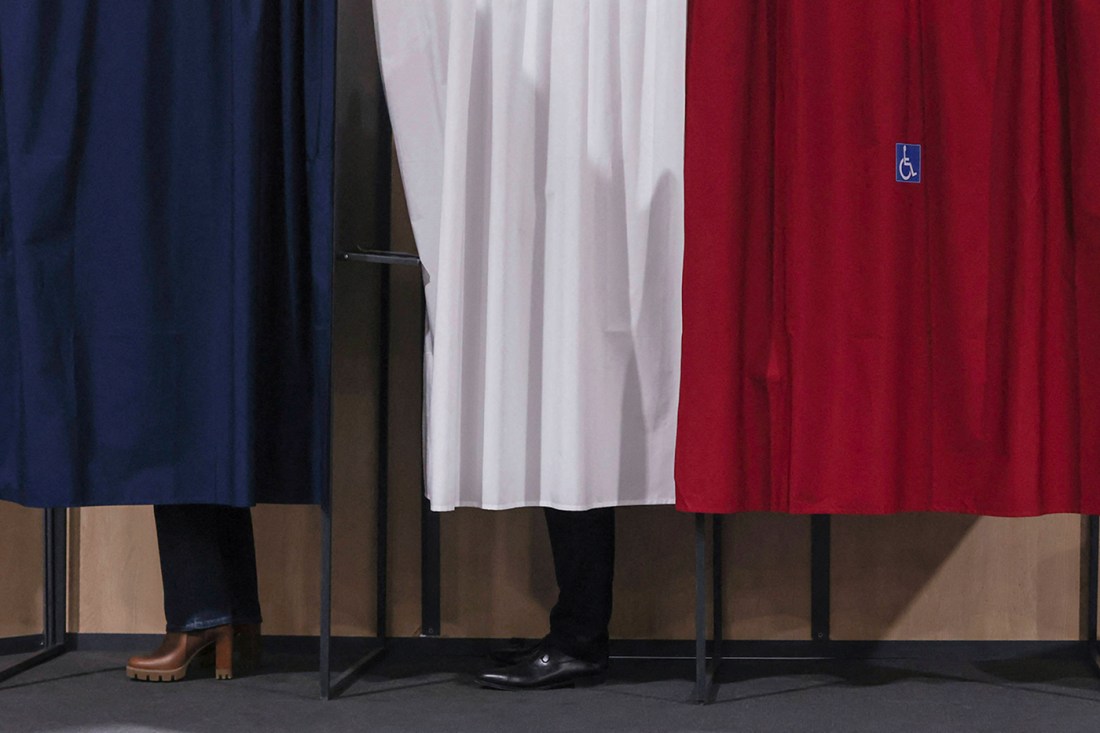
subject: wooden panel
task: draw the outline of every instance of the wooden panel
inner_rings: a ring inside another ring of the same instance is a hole
[[[537,637],[547,632],[548,612],[557,594],[545,523],[538,509],[501,512],[462,510],[444,516],[442,537],[444,546],[443,635],[462,637]],[[747,515],[726,520],[725,632],[728,638],[809,639],[809,527],[807,518],[772,515]],[[685,639],[694,637],[694,567],[693,518],[666,506],[617,509],[615,607],[611,633],[617,638]]]
[[[526,509],[498,512],[463,509],[442,516],[443,565],[442,606],[444,636],[463,637],[540,637],[548,631],[548,614],[556,599],[557,590],[545,522],[540,509]],[[689,638],[694,634],[693,617],[694,589],[693,571],[694,555],[692,519],[669,508],[640,507],[617,509],[616,578],[612,634],[619,638]]]
[[[111,633],[158,633],[164,630],[163,600],[154,522],[151,508],[147,507],[83,508],[70,513],[71,537],[75,540],[70,550],[70,562],[76,565],[70,569],[70,589],[69,628],[73,631]]]
[[[545,526],[541,510],[531,509],[497,512],[463,509],[442,516],[443,575],[442,590],[442,631],[445,636],[472,637],[536,637],[546,634],[549,608],[554,604],[556,589]]]
[[[725,535],[729,537],[725,545],[725,634],[730,639],[806,640],[810,639],[810,523],[808,517],[771,514],[748,514],[726,519]]]
[[[43,531],[43,515],[41,511],[28,509],[6,502],[0,502],[0,585],[0,637],[31,635],[42,633],[43,587],[42,579],[43,567],[42,535]]]
[[[873,639],[1066,640],[1079,638],[1082,519],[1074,515],[1024,519],[982,518],[954,515],[902,515],[893,517],[837,517],[833,529],[833,636],[837,639]]]
[[[874,518],[837,517],[834,526],[833,636],[837,639],[1078,639],[1081,519],[1073,516],[1020,520],[918,515]],[[444,516],[444,634],[450,636],[536,636],[544,633],[555,590],[545,528],[538,510],[495,513],[465,510]],[[152,517],[147,509],[112,508],[76,511],[80,564],[73,574],[71,629],[86,632],[156,632],[164,628]],[[727,521],[726,632],[731,638],[806,639],[809,634],[808,522],[803,518],[750,515]],[[666,509],[621,509],[613,634],[620,638],[688,638],[693,633],[691,520]],[[261,507],[256,513],[262,594],[269,633],[316,633],[318,512],[311,508]],[[40,568],[37,564],[40,519],[37,513],[4,506],[4,527],[23,532],[24,540],[4,546],[5,580],[24,590],[2,594],[4,634],[33,633],[39,626]],[[355,520],[341,520],[337,558],[336,633],[360,634],[373,632],[372,549],[369,526],[358,536]],[[404,569],[391,582],[393,631],[400,636],[418,632],[417,513],[394,519],[391,567]],[[11,563],[21,552],[29,557]]]
[[[680,513],[671,507],[638,507],[616,509],[616,572],[612,634],[617,638],[694,638],[694,516]],[[552,564],[547,572],[553,581]]]

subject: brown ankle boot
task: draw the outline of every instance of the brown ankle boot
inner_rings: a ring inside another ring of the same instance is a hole
[[[233,663],[234,629],[231,624],[192,632],[166,634],[160,646],[151,655],[131,657],[127,665],[127,677],[138,681],[172,682],[184,679],[191,664],[199,654],[213,647],[215,659],[215,670],[217,679],[230,679],[233,675]]]

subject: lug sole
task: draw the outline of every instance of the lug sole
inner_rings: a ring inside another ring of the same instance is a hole
[[[186,678],[189,665],[185,665],[179,668],[171,670],[146,670],[127,666],[127,677],[132,680],[144,682],[175,682],[180,681]]]

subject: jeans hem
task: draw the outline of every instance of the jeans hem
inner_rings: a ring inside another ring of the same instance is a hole
[[[228,624],[242,625],[249,624],[261,624],[263,620],[259,617],[243,617],[223,616],[216,618],[189,622],[183,625],[167,625],[166,631],[170,633],[186,633],[208,629]]]

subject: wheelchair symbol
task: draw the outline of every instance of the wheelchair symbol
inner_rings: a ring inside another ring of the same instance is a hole
[[[897,182],[912,183],[920,183],[921,175],[921,146],[898,143],[896,147],[896,178]],[[913,151],[911,156],[910,151],[911,147]]]
[[[904,181],[908,181],[916,177],[917,173],[908,156],[908,146],[903,145],[903,153],[898,168],[899,175]]]

